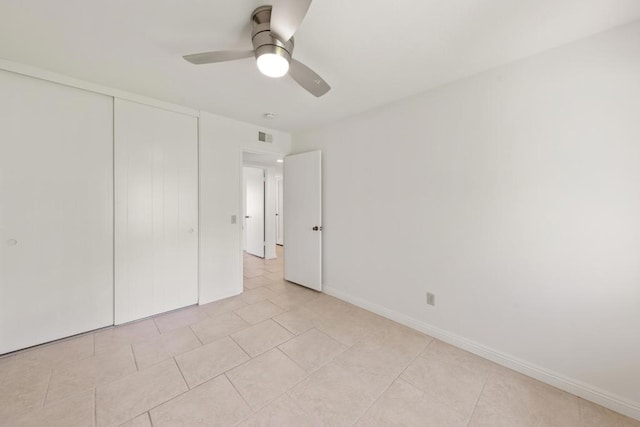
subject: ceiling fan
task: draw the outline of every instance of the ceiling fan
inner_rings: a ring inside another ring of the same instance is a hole
[[[197,65],[237,60],[255,56],[258,68],[265,75],[275,78],[281,77],[288,73],[301,86],[316,97],[320,97],[329,91],[330,87],[318,74],[302,63],[292,58],[294,43],[293,36],[307,13],[312,0],[273,0],[273,6],[264,5],[257,8],[251,13],[252,32],[251,37],[253,46],[253,50],[237,51],[215,51],[186,55],[182,57],[187,61]]]

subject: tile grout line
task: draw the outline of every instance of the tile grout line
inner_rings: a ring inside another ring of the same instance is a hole
[[[98,386],[94,387],[94,426],[97,426],[97,387]]]
[[[471,422],[471,421],[476,410],[480,399],[490,378],[492,374],[490,374],[485,381],[479,394],[476,400],[474,407],[469,416],[466,425],[466,427],[468,427]]]
[[[492,370],[492,371],[487,377],[484,382],[481,390],[474,406],[474,410],[468,416],[459,410],[444,402],[439,402],[443,405],[452,411],[464,417],[468,417],[466,426],[468,427],[468,425],[474,412],[480,397],[483,391],[486,384],[491,376],[496,372]],[[418,385],[408,379],[401,379],[406,382],[424,394],[434,396],[431,392],[423,389]],[[421,355],[435,342],[440,341],[435,338],[431,337],[432,339],[429,343],[419,354],[411,363],[421,357],[426,360],[430,360]],[[401,374],[405,372],[408,367],[406,367]]]
[[[180,374],[188,390],[190,390],[192,389],[187,382],[183,372],[179,365],[175,356],[172,358]]]
[[[310,376],[313,372],[307,372],[306,368],[302,366],[294,360],[285,352],[279,348],[279,346],[284,344],[294,338],[291,338],[291,339],[287,341],[282,343],[274,348],[281,352],[284,356],[301,369],[306,373],[305,379]]]
[[[394,379],[390,383],[382,392],[366,409],[354,422],[352,425],[355,425],[380,399],[397,380],[399,380],[402,375],[415,360],[417,360],[420,356],[431,344],[435,339],[432,337],[431,341],[424,346],[424,348],[419,351],[416,355]]]
[[[270,351],[275,349],[277,350],[293,363],[305,372],[306,375],[299,381],[272,399],[262,406],[257,410],[253,410],[253,407],[250,404],[249,407],[254,411],[252,412],[256,413],[266,407],[270,404],[277,400],[284,395],[288,396],[288,392],[290,391],[309,377],[312,374],[307,372],[307,370],[301,367],[287,355],[277,347],[275,347],[267,351]],[[228,370],[224,374],[240,395],[244,398],[237,389],[231,380],[226,374],[233,369],[237,368],[251,361],[248,361],[244,363]],[[308,411],[303,411],[306,413]],[[267,353],[265,352],[260,354]]]
[[[134,362],[136,369],[137,372],[140,372],[141,370],[138,365],[137,359],[135,355],[135,353],[133,349],[133,344],[128,344],[129,348],[130,346],[131,353],[133,357]]]
[[[230,334],[226,336],[233,341],[245,354],[249,359],[249,360],[244,363],[246,363],[253,359],[254,358],[250,355],[248,353],[231,335],[233,334]],[[259,354],[264,354],[265,352],[261,353]],[[228,371],[225,371],[225,375],[226,373]],[[256,357],[259,356],[258,354]],[[234,368],[229,369],[230,370]]]
[[[227,371],[220,375],[224,375],[227,380],[232,386],[236,392],[241,398],[245,403],[250,410],[251,410],[251,414],[239,421],[244,421],[242,420],[246,419],[259,411],[253,409],[253,408],[248,402],[242,394],[237,388],[233,381],[229,378],[227,374],[231,369]]]
[[[185,383],[187,390],[180,393],[171,398],[156,405],[146,410],[145,412],[135,415],[132,419],[137,417],[141,415],[146,412],[150,413],[149,414],[149,418],[151,419],[150,412],[155,409],[182,396],[186,395],[188,393],[209,382],[223,374],[221,374],[193,387],[192,389],[189,389],[188,384]],[[174,358],[174,363],[176,364]],[[179,366],[178,369],[180,371]],[[166,359],[169,360],[171,359]],[[184,381],[184,376],[183,379]]]
[[[52,377],[53,373],[53,368],[50,368],[49,370],[49,374],[46,389],[45,387],[45,391],[42,402],[41,409],[45,407],[46,400],[48,396],[48,393]]]
[[[162,332],[160,330],[155,318],[155,316],[150,319],[153,321],[153,322],[156,328],[157,332],[161,335],[162,335]]]
[[[205,345],[203,341],[200,338],[197,333],[193,330],[192,325],[188,325],[188,327],[197,339],[201,344],[203,346]]]

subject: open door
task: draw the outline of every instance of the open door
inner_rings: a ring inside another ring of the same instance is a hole
[[[245,232],[246,252],[253,255],[264,258],[265,254],[265,240],[264,217],[265,206],[264,175],[264,169],[249,167],[243,167],[246,194],[245,207]]]
[[[284,159],[284,192],[283,203],[284,227],[285,279],[292,282],[320,291],[322,290],[321,270],[322,264],[321,179],[321,151],[314,151],[289,156]]]

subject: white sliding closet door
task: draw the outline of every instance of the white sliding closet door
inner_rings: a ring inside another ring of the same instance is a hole
[[[118,324],[197,303],[198,197],[197,118],[128,101],[115,99],[115,322]]]
[[[113,98],[0,70],[0,354],[113,324]]]

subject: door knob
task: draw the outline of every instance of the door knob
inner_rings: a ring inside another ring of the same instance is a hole
[[[247,219],[251,218],[251,216],[247,216],[249,215],[245,216],[245,219]]]
[[[6,243],[7,243],[8,246],[14,246],[18,244],[18,241],[15,239],[8,239]]]
[[[314,231],[322,231],[322,226],[315,226],[311,229]]]

